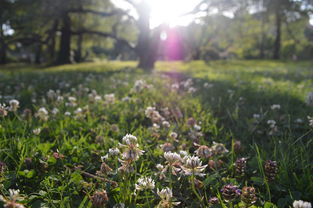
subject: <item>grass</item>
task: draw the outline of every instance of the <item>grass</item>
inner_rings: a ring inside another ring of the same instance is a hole
[[[136,69],[134,62],[106,62],[88,63],[47,68],[21,65],[8,65],[0,68],[0,102],[9,105],[10,100],[15,99],[19,101],[20,105],[17,111],[8,111],[8,115],[0,118],[0,160],[4,165],[0,172],[0,192],[5,198],[3,203],[15,202],[30,207],[109,207],[125,205],[129,207],[172,207],[178,202],[177,207],[289,207],[296,200],[310,201],[313,197],[313,170],[312,129],[306,116],[313,116],[313,108],[305,102],[307,94],[313,91],[313,79],[312,62],[236,61],[219,61],[206,64],[200,61],[187,63],[177,62],[158,62],[154,73],[148,74]],[[145,177],[151,177],[156,185],[148,187],[139,183]],[[9,199],[9,189],[19,189],[21,198]],[[130,144],[127,139],[121,140],[127,134],[133,134],[138,139]],[[246,166],[238,162],[238,158],[245,158]],[[40,108],[45,108],[49,114],[40,113]],[[167,186],[172,191],[173,197],[168,193]],[[179,153],[165,155],[167,151]],[[114,148],[118,148],[121,153],[114,152]],[[198,165],[197,170],[191,164]],[[198,155],[200,159],[191,155]],[[243,191],[239,197],[239,190]]]

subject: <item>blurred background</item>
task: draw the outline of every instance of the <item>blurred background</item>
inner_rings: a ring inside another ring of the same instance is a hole
[[[202,60],[206,61],[224,59],[264,59],[305,60],[313,58],[313,0],[307,0],[145,0],[0,0],[0,64],[15,62],[50,65],[58,65],[99,60],[138,60],[138,67],[149,70],[153,68],[155,61],[160,60],[168,61],[179,60],[187,61]]]

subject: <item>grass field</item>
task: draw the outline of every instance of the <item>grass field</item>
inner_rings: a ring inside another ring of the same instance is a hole
[[[247,207],[292,207],[295,200],[311,201],[313,197],[313,120],[313,88],[313,62],[233,61],[217,61],[206,64],[200,61],[187,63],[177,62],[159,62],[154,72],[149,74],[136,69],[134,62],[100,62],[45,68],[20,65],[8,65],[0,68],[0,122],[0,193],[3,206],[10,207],[69,207]]]

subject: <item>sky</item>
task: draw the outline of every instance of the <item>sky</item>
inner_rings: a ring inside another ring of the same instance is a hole
[[[189,12],[202,1],[200,0],[146,0],[150,3],[151,9],[151,28],[154,28],[158,26],[163,23],[166,23],[171,26],[175,26],[179,25],[181,26],[185,26],[189,24],[194,20],[195,16],[191,15],[182,15]],[[114,4],[123,9],[126,9],[130,11],[132,16],[136,17],[136,13],[130,4],[123,0],[111,0]],[[229,13],[224,13],[225,16],[232,17],[233,15]],[[310,24],[313,25],[313,15],[311,15]],[[141,0],[136,0],[139,1]]]

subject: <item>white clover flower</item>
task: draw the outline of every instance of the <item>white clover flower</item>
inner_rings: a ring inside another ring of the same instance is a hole
[[[177,139],[178,135],[176,132],[171,132],[169,136],[171,137],[169,138],[176,139]]]
[[[112,156],[116,156],[120,154],[120,150],[117,148],[110,148],[109,150],[109,154]]]
[[[55,98],[56,98],[57,95],[55,91],[51,89],[47,92],[47,97],[52,100]]]
[[[180,150],[179,153],[182,157],[188,156],[188,152],[183,150]]]
[[[162,191],[157,190],[157,193],[161,199],[160,203],[158,204],[157,208],[170,208],[174,206],[176,206],[180,204],[180,202],[173,201],[173,194],[171,189],[167,187],[161,190]]]
[[[146,117],[151,118],[153,114],[156,109],[157,108],[153,107],[150,106],[146,108],[145,113]]]
[[[221,154],[229,152],[229,150],[227,150],[224,144],[220,143],[213,142],[213,146],[211,147],[212,149],[215,153],[216,154]]]
[[[309,121],[309,124],[312,128],[313,126],[313,117],[307,116],[307,117]]]
[[[162,191],[157,190],[157,193],[162,200],[169,201],[172,199],[173,195],[172,190],[169,188],[167,187],[161,190]]]
[[[25,208],[25,206],[21,204],[16,202],[16,201],[20,201],[24,199],[21,196],[20,198],[19,192],[20,192],[19,190],[9,189],[9,198],[7,198],[4,196],[0,195],[0,201],[4,202],[4,208],[12,208],[10,207],[19,208]]]
[[[205,169],[208,166],[206,165],[202,166],[202,162],[199,157],[195,156],[187,156],[183,158],[183,162],[182,169],[184,171],[185,175],[194,175],[203,176],[206,175],[202,173]]]
[[[166,159],[169,164],[173,164],[173,163],[182,161],[182,159],[180,155],[176,153],[169,152],[165,152],[164,154],[164,158]]]
[[[139,191],[151,189],[151,190],[155,188],[155,184],[154,180],[150,177],[142,177],[141,179],[140,177],[135,185],[135,189]]]
[[[268,126],[269,124],[271,128],[274,128],[276,125],[276,121],[274,120],[268,120],[267,122]]]
[[[115,94],[113,93],[109,94],[104,95],[105,102],[109,104],[113,104],[115,101]]]
[[[71,113],[67,111],[67,112],[64,113],[65,116],[71,116]]]
[[[47,112],[46,108],[43,107],[39,108],[39,109],[36,114],[36,116],[40,119],[44,121],[47,121],[49,117],[48,114],[48,110]]]
[[[271,106],[271,110],[278,110],[282,107],[278,104],[274,104]]]
[[[253,118],[256,119],[262,118],[261,117],[261,115],[259,114],[253,114]]]
[[[35,135],[39,135],[41,132],[41,128],[37,128],[33,130],[33,132]]]
[[[122,140],[127,145],[121,144],[120,145],[119,143],[120,147],[124,148],[123,155],[122,153],[122,158],[127,161],[130,162],[138,160],[141,155],[143,155],[144,151],[140,149],[139,150],[139,146],[137,142],[137,137],[134,136],[130,134],[128,134],[124,136]],[[122,161],[122,163],[125,163],[125,161]]]
[[[161,164],[157,164],[156,167],[159,171],[163,170],[164,168],[165,167]]]
[[[162,124],[162,126],[166,127],[164,128],[169,128],[170,127],[170,123],[167,121],[163,121]]]
[[[59,109],[57,108],[52,108],[54,109],[50,112],[54,115],[55,115],[59,113]]]
[[[312,208],[312,206],[310,202],[307,202],[300,200],[297,201],[297,200],[293,202],[293,208]]]
[[[17,111],[17,110],[19,107],[19,101],[15,99],[9,101],[10,106],[9,110],[12,111]]]
[[[299,118],[298,118],[293,122],[300,124],[304,123],[303,122],[303,119]]]
[[[200,131],[201,130],[201,126],[200,126],[196,124],[195,123],[194,128],[195,130]]]
[[[126,134],[122,139],[123,142],[128,145],[135,144],[137,144],[137,137],[134,136],[130,134]]]
[[[148,86],[144,80],[136,80],[133,89],[131,90],[137,93],[141,91],[145,88],[148,88]]]
[[[8,109],[5,104],[1,104],[0,102],[0,117],[4,117],[7,116],[8,112],[7,111]]]

